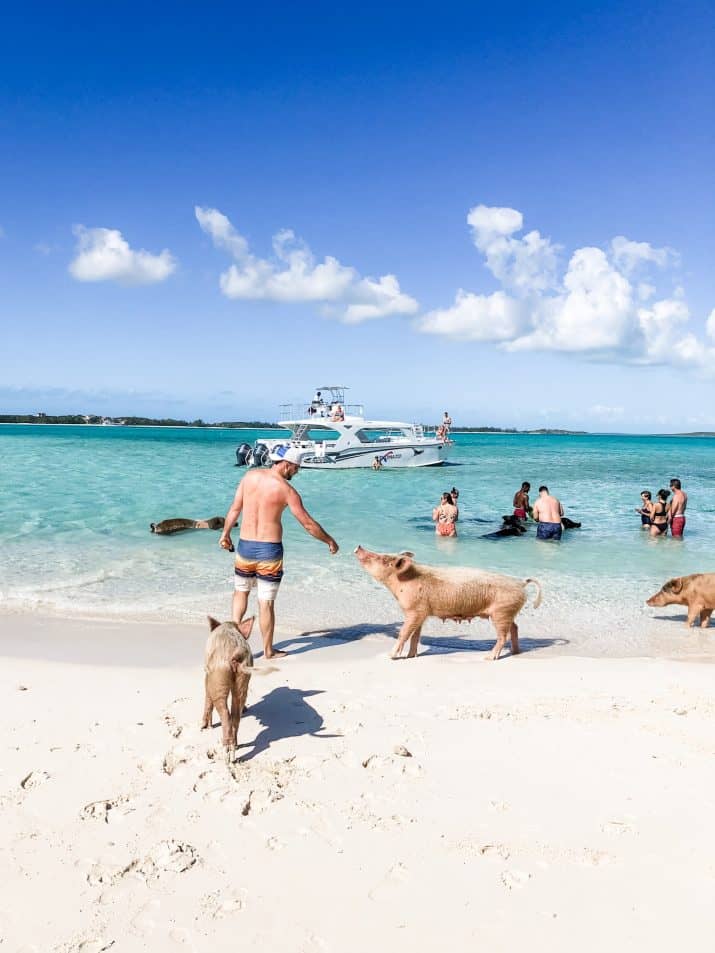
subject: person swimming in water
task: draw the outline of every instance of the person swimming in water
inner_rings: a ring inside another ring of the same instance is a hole
[[[642,529],[649,529],[651,525],[651,512],[653,505],[651,491],[645,490],[640,493],[642,502],[640,508],[636,508],[635,512],[641,516],[641,521]]]
[[[670,494],[669,490],[662,488],[658,490],[656,502],[652,505],[650,514],[651,518],[650,535],[654,537],[666,535],[669,521],[669,508],[667,501]]]

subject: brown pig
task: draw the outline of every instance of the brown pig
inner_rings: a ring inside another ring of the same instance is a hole
[[[264,675],[278,670],[271,666],[256,667],[253,663],[253,657],[248,641],[254,622],[254,616],[237,623],[231,622],[220,622],[208,616],[210,630],[205,651],[205,703],[201,728],[210,728],[214,706],[219,713],[227,762],[231,761],[237,745],[237,732],[245,704],[249,682],[252,674]],[[231,707],[229,712],[228,695],[231,694]]]
[[[358,561],[377,581],[382,583],[393,593],[404,613],[404,620],[392,658],[399,658],[406,642],[410,639],[409,658],[416,657],[422,626],[428,617],[436,617],[443,620],[468,621],[476,617],[491,619],[497,633],[497,640],[489,658],[497,660],[508,636],[511,641],[511,654],[519,653],[518,629],[514,619],[526,602],[525,586],[532,583],[538,588],[533,607],[539,607],[541,600],[541,588],[538,582],[532,579],[523,580],[471,568],[435,568],[413,562],[413,553],[387,554],[373,553],[358,546],[355,551]]]
[[[699,573],[668,580],[657,593],[650,597],[645,603],[650,607],[661,607],[673,604],[688,606],[686,626],[690,628],[699,619],[701,628],[707,627],[712,613],[715,608],[715,573]]]

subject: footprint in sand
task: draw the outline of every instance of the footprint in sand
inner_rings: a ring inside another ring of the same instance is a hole
[[[510,851],[505,845],[499,844],[484,844],[479,849],[479,854],[484,857],[495,859],[507,860],[510,856]]]
[[[634,833],[634,826],[629,821],[613,820],[614,821],[609,821],[602,825],[601,829],[603,833],[614,835],[620,835]]]
[[[33,770],[21,780],[20,785],[23,790],[31,790],[38,787],[50,779],[50,774],[43,770]]]
[[[113,947],[115,943],[115,940],[93,939],[86,939],[88,940],[81,941],[77,947],[76,946],[77,953],[103,953]]]
[[[189,747],[177,747],[168,751],[163,760],[162,769],[165,774],[171,776],[178,767],[190,761],[194,753],[193,749]]]
[[[103,821],[106,823],[114,822],[134,810],[126,806],[129,799],[124,794],[112,799],[105,799],[91,802],[84,806],[79,814],[80,819],[85,820],[91,819]]]
[[[507,870],[501,874],[500,881],[503,886],[510,890],[523,887],[531,877],[530,873],[524,871],[514,870]]]
[[[245,909],[247,893],[244,889],[239,891],[218,891],[204,896],[201,901],[202,910],[214,919],[220,919],[237,913]]]

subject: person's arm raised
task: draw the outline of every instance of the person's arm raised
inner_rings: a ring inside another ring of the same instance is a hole
[[[220,547],[229,551],[233,551],[234,547],[231,539],[231,530],[235,525],[242,510],[243,504],[243,479],[239,484],[232,504],[226,516],[222,533],[219,542]]]
[[[291,512],[296,519],[307,532],[315,538],[327,544],[332,555],[337,553],[339,548],[337,543],[307,511],[304,506],[300,495],[292,487],[288,489],[288,498],[287,503]]]

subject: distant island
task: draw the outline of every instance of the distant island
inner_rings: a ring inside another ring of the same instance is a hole
[[[159,419],[133,416],[117,417],[109,417],[97,415],[50,415],[42,413],[22,415],[0,415],[0,423],[39,424],[59,424],[82,425],[176,427],[271,429],[281,429],[277,424],[260,421],[229,421],[208,423],[200,419],[190,421],[167,418]]]
[[[29,424],[63,424],[68,425],[178,427],[229,429],[271,429],[276,430],[287,429],[277,424],[263,421],[234,421],[206,422],[201,419],[190,421],[167,418],[153,418],[132,416],[118,417],[109,417],[98,415],[75,414],[71,415],[52,415],[39,413],[19,415],[0,414],[0,423]],[[485,426],[477,427],[457,427],[452,429],[457,433],[531,434],[554,435],[585,435],[588,431],[545,428],[526,430]],[[434,429],[433,425],[422,424],[427,429]]]

